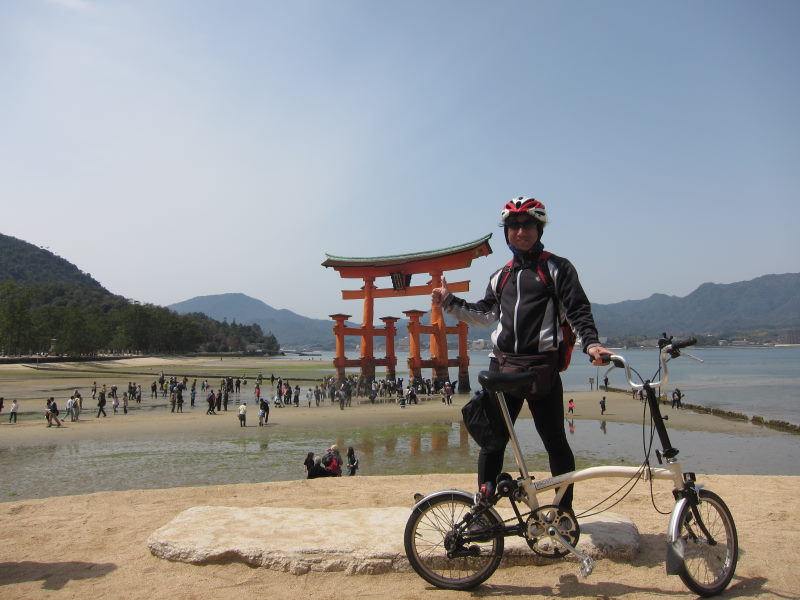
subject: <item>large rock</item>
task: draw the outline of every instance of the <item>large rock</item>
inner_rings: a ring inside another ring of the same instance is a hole
[[[153,555],[170,560],[194,563],[241,561],[251,565],[299,574],[315,571],[341,571],[351,574],[373,574],[410,570],[403,546],[404,528],[410,513],[410,507],[342,509],[242,508],[209,506],[190,508],[153,533],[147,541]],[[580,549],[594,558],[608,557],[631,558],[639,549],[639,535],[635,525],[624,517],[610,513],[580,521],[581,528]],[[542,560],[532,553],[522,538],[506,538],[505,565],[532,564]]]

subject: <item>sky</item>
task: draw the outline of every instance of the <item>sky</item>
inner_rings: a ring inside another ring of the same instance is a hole
[[[198,296],[238,292],[315,319],[339,312],[361,318],[361,301],[341,299],[341,289],[358,289],[362,283],[321,266],[327,253],[339,256],[386,256],[455,246],[492,233],[493,254],[447,276],[449,281],[471,280],[470,300],[482,298],[490,274],[510,258],[499,223],[502,204],[517,196],[534,196],[547,206],[549,222],[542,239],[547,249],[574,262],[591,302],[605,304],[661,293],[684,297],[704,282],[733,283],[770,273],[800,272],[800,68],[800,2],[771,0],[641,1],[405,1],[0,0],[0,232],[45,248],[77,265],[110,291],[144,303],[167,305]],[[426,296],[376,301],[375,318],[430,307]]]

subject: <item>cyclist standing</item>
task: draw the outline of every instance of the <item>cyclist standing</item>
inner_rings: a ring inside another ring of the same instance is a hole
[[[513,257],[512,263],[492,274],[484,298],[476,303],[469,303],[449,292],[444,277],[441,286],[432,291],[432,302],[440,304],[447,314],[473,325],[483,327],[498,322],[491,338],[494,346],[489,370],[506,372],[537,371],[537,380],[532,389],[506,396],[512,421],[516,420],[524,400],[528,403],[537,430],[548,453],[551,473],[557,475],[575,470],[575,461],[564,430],[564,413],[563,390],[559,370],[558,346],[562,336],[560,328],[555,326],[556,309],[580,337],[584,352],[591,356],[592,364],[601,365],[600,356],[612,353],[600,344],[589,301],[582,288],[575,267],[566,259],[553,255],[543,257],[542,233],[547,221],[545,206],[534,198],[520,197],[504,204],[501,217],[505,238]],[[482,494],[491,495],[497,476],[501,473],[506,440],[501,449],[481,448],[478,461],[478,479]],[[561,500],[562,506],[572,509],[571,485]],[[552,286],[542,280],[538,272],[540,266],[548,269]]]

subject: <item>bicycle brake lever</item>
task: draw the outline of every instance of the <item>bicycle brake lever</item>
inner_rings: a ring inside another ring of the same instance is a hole
[[[700,363],[704,363],[704,360],[690,354],[684,351],[681,354],[687,357]]]

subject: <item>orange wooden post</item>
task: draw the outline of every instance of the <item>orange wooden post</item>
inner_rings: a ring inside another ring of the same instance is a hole
[[[366,385],[370,385],[374,379],[375,372],[374,353],[373,335],[374,309],[374,294],[375,288],[374,283],[375,277],[369,276],[364,276],[364,298],[363,315],[361,327],[364,330],[361,337],[360,351],[361,363],[361,373]]]
[[[352,315],[338,314],[333,315],[329,315],[335,322],[333,329],[336,341],[336,354],[333,361],[337,376],[337,380],[341,381],[345,376],[346,357],[345,354],[345,322]]]
[[[468,368],[469,364],[468,345],[467,337],[468,331],[468,325],[462,321],[457,324],[458,336],[458,391],[465,393],[470,391],[470,386]]]
[[[395,352],[394,343],[396,332],[396,323],[399,319],[395,317],[382,317],[380,320],[385,323],[386,353],[386,378],[392,381],[396,379],[396,368],[397,360]]]
[[[448,361],[448,350],[445,329],[445,323],[441,307],[442,306],[431,303],[431,310],[430,325],[433,330],[430,336],[430,340],[431,358],[433,362],[434,383],[442,383],[449,380]],[[433,288],[441,286],[442,271],[430,271],[431,285]]]
[[[404,313],[409,319],[408,329],[409,335],[409,357],[408,362],[409,372],[412,379],[422,378],[421,369],[420,330],[420,318],[426,312],[417,310],[404,311]]]

